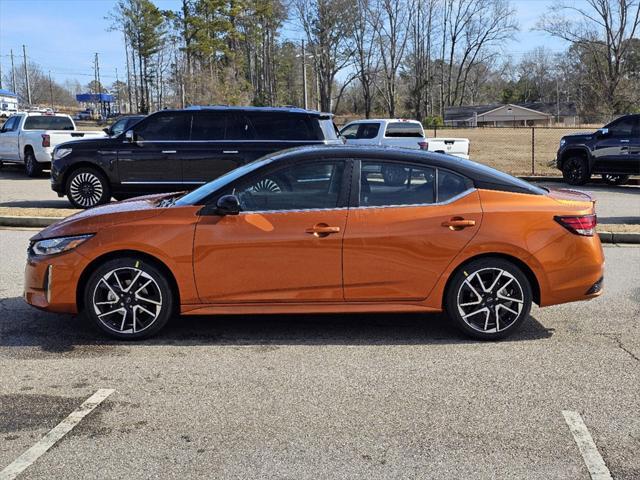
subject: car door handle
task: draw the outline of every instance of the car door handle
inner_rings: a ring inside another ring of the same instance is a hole
[[[312,234],[317,237],[325,237],[331,234],[338,233],[340,232],[340,227],[334,227],[323,223],[319,223],[310,228],[308,228],[304,231],[308,234]]]
[[[163,150],[162,153],[165,154],[174,154],[178,152],[175,150]]]
[[[447,227],[452,230],[461,230],[468,227],[472,227],[476,225],[475,220],[467,220],[460,217],[454,217],[449,220],[441,223],[442,227]]]
[[[237,154],[240,152],[237,150],[223,150],[223,154]]]

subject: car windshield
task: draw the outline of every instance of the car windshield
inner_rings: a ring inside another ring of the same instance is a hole
[[[271,162],[273,156],[268,156],[237,168],[206,184],[205,184],[180,198],[175,203],[176,206],[182,206],[197,205],[201,203],[210,195],[230,183],[246,174]]]

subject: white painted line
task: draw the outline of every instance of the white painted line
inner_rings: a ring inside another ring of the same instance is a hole
[[[0,480],[12,480],[32,464],[58,441],[74,428],[82,419],[92,411],[111,394],[116,390],[110,389],[100,389],[90,397],[77,409],[50,431],[38,442],[0,472]]]
[[[574,411],[562,411],[565,420],[576,442],[590,474],[592,480],[612,480],[611,474],[598,450],[590,434],[579,413]]]

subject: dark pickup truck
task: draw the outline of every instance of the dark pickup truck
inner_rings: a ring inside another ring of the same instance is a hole
[[[555,162],[558,169],[562,171],[565,181],[572,185],[581,185],[589,181],[594,174],[600,174],[607,183],[618,185],[626,183],[631,175],[640,175],[640,114],[622,116],[593,133],[568,135],[561,139]]]

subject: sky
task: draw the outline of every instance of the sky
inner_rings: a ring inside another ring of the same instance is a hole
[[[3,73],[10,71],[10,51],[13,50],[16,65],[22,62],[22,46],[26,45],[27,57],[41,66],[45,73],[49,72],[56,81],[77,80],[84,85],[93,80],[93,69],[94,53],[99,53],[100,76],[103,83],[110,84],[116,80],[116,68],[119,79],[125,77],[124,50],[121,33],[109,31],[111,21],[106,18],[115,6],[116,0],[0,0],[0,64]],[[542,32],[532,31],[539,17],[555,0],[511,0],[516,9],[520,30],[514,41],[504,44],[504,53],[517,59],[525,53],[538,46],[543,46],[555,52],[563,51],[567,44]],[[179,10],[180,0],[154,0],[160,9]],[[285,37],[301,39],[302,35],[292,22],[287,22],[283,33]],[[585,0],[573,0],[580,3]]]

